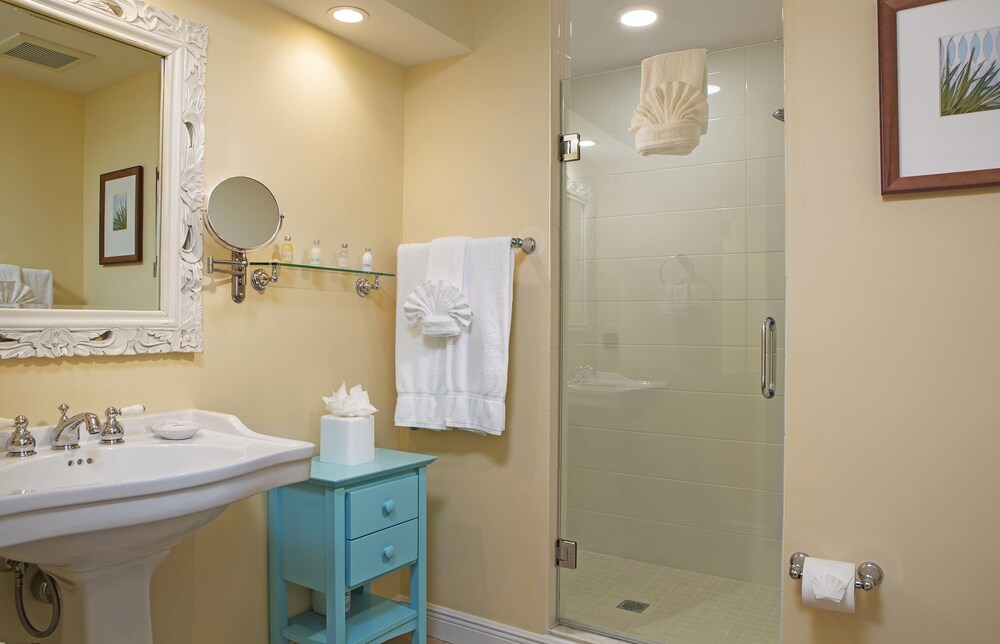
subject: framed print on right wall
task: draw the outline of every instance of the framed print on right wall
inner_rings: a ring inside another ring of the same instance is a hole
[[[923,191],[1000,185],[1000,0],[878,0],[879,75],[881,107],[881,190],[883,195]]]

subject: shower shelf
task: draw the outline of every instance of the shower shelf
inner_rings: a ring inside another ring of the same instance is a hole
[[[371,291],[380,289],[380,277],[396,277],[394,273],[375,271],[367,271],[356,269],[328,266],[303,264],[275,261],[252,261],[247,263],[249,267],[257,267],[251,275],[250,282],[255,289],[262,292],[272,283],[277,282],[279,277],[279,269],[284,268],[354,275],[360,275],[355,284],[355,290],[359,296],[366,297]],[[271,267],[270,275],[266,269],[260,267]],[[369,283],[369,277],[375,278]]]

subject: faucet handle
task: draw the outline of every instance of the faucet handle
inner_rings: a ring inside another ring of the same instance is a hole
[[[28,430],[28,419],[22,415],[18,415],[13,422],[15,429],[7,441],[7,457],[26,457],[36,454],[35,448],[36,442],[34,438]]]
[[[67,414],[69,410],[69,406],[64,402],[58,408],[62,415],[62,420],[67,420],[68,418]]]
[[[15,426],[15,419],[7,418],[0,418],[0,429],[4,428],[9,427]]]
[[[127,406],[119,409],[112,406],[106,409],[106,419],[101,430],[101,439],[99,443],[109,445],[120,444],[124,442],[124,430],[117,418],[120,415],[134,415],[144,413],[145,409],[144,405],[140,404]]]

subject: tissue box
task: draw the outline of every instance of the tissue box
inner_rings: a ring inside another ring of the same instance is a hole
[[[321,419],[320,448],[320,458],[322,462],[339,465],[353,465],[370,462],[375,459],[374,432],[374,418],[370,416],[366,417],[339,417],[325,414]]]

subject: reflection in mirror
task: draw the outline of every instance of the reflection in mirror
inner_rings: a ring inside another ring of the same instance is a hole
[[[3,224],[0,264],[10,281],[20,283],[23,268],[37,268],[42,276],[40,292],[52,285],[52,308],[43,300],[43,308],[0,307],[0,359],[47,357],[123,355],[203,351],[201,268],[204,196],[206,28],[140,0],[1,0],[0,5],[0,62],[13,53],[63,69],[38,68],[49,81],[97,69],[103,57],[117,61],[137,46],[142,63],[123,73],[114,83],[145,80],[150,91],[143,95],[138,87],[124,86],[88,111],[88,102],[100,97],[101,89],[61,88],[69,99],[38,104],[37,114],[18,107],[25,119],[66,108],[69,101],[83,105],[84,113],[65,119],[83,123],[84,130],[64,139],[45,129],[64,124],[58,119],[46,124],[18,120],[15,101],[0,101],[0,125],[11,125],[0,153],[0,220]],[[145,197],[142,248],[119,237],[136,239],[140,184]],[[22,182],[33,180],[30,191],[15,202],[13,186],[2,182],[13,173]],[[62,195],[78,220],[54,217],[54,197]],[[12,88],[29,80],[5,69],[2,97],[7,100]],[[152,146],[118,146],[124,132],[133,143],[152,140]],[[90,154],[90,144],[113,143],[111,151]],[[60,46],[61,32],[88,39]],[[67,266],[35,264],[44,253],[54,262],[68,260]],[[113,54],[105,51],[114,41],[131,45]],[[18,163],[35,169],[29,177],[21,177]],[[141,279],[150,288],[138,288],[125,278]],[[77,167],[76,174],[59,170],[60,163]],[[100,281],[95,276],[111,280],[108,286],[89,288]],[[153,116],[157,124],[134,130]],[[102,211],[109,230],[98,228]],[[65,180],[45,182],[59,171]],[[22,70],[33,64],[11,59]],[[101,266],[101,238],[103,233],[105,265]],[[77,295],[60,300],[63,290]],[[36,159],[31,155],[59,151]],[[34,228],[26,225],[40,220],[43,224]],[[12,20],[26,16],[19,27]],[[10,40],[11,29],[21,41]],[[12,148],[17,157],[3,156]],[[71,50],[60,55],[59,46]]]
[[[232,300],[238,304],[245,300],[248,263],[246,252],[260,249],[272,242],[280,230],[283,219],[274,196],[262,183],[248,177],[232,177],[221,182],[211,193],[206,221],[208,229],[219,242],[232,251],[231,260],[218,260],[209,256],[208,273],[221,272],[232,275]],[[220,268],[216,265],[224,265],[230,268]],[[255,288],[262,289],[255,282]]]
[[[210,232],[226,247],[232,250],[258,250],[273,241],[281,227],[281,217],[276,200],[266,186],[249,177],[231,177],[220,183],[213,191],[210,198],[207,220]]]
[[[161,56],[0,1],[0,159],[0,308],[156,310],[161,306],[155,268],[159,250],[157,174],[160,163]]]

